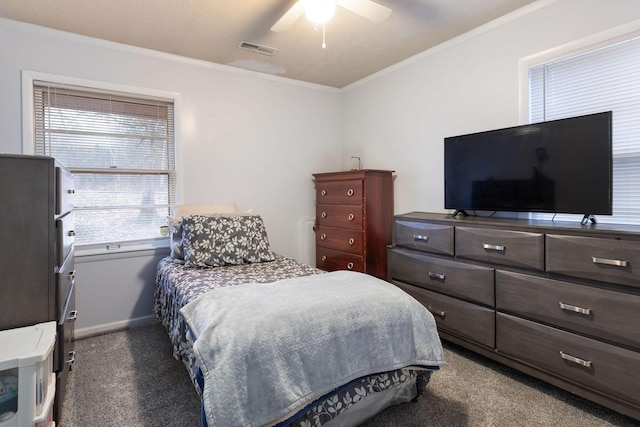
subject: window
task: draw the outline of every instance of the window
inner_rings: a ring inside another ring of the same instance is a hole
[[[640,37],[635,37],[529,68],[529,119],[531,123],[611,110],[613,115],[613,216],[598,216],[598,221],[613,223],[640,224]],[[579,159],[580,153],[575,154]]]
[[[65,85],[34,81],[34,123],[35,154],[53,156],[71,170],[75,180],[76,243],[119,248],[120,243],[161,238],[160,226],[166,225],[166,217],[175,199],[175,149],[173,100],[155,99]]]

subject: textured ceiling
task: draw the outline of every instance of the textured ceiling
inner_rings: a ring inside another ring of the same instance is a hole
[[[375,2],[392,9],[391,15],[383,23],[375,24],[348,10],[337,7],[334,18],[326,24],[326,49],[322,49],[322,27],[315,33],[314,26],[303,16],[286,32],[276,33],[269,30],[296,0],[3,0],[0,4],[0,17],[182,56],[263,72],[312,83],[341,88],[396,63],[530,3],[535,0],[379,0]],[[237,48],[242,40],[279,49],[273,57]]]

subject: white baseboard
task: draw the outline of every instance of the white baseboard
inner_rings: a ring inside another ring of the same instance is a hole
[[[125,329],[152,324],[156,321],[153,315],[141,317],[105,324],[82,328],[76,328],[74,334],[75,339],[80,339],[112,332]]]

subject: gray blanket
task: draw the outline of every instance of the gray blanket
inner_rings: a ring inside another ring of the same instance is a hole
[[[359,377],[409,366],[436,368],[444,363],[444,356],[433,317],[420,303],[393,285],[365,274],[341,271],[324,274],[283,280],[269,284],[248,284],[212,290],[181,309],[194,340],[194,352],[204,377],[203,405],[208,425],[212,427],[271,425],[285,419],[335,388]]]

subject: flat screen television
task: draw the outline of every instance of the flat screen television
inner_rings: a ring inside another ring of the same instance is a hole
[[[581,214],[595,222],[593,214],[610,215],[612,211],[612,112],[604,112],[575,117],[445,138],[444,143],[445,197],[445,209],[455,209],[454,216],[460,212],[466,215],[467,210],[564,213]]]

